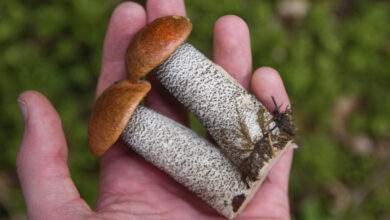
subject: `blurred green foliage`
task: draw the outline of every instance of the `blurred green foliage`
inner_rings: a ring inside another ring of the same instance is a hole
[[[389,3],[385,1],[351,0],[311,1],[295,1],[306,7],[303,15],[293,11],[286,13],[282,8],[286,1],[228,0],[221,1],[199,0],[186,0],[187,11],[194,24],[194,29],[189,41],[206,54],[211,55],[212,32],[213,24],[219,17],[229,13],[239,15],[247,22],[251,31],[254,66],[271,66],[280,71],[292,102],[300,134],[298,140],[300,147],[296,152],[292,171],[290,190],[292,212],[295,219],[385,219],[390,217],[390,169],[389,165],[390,125],[390,41],[390,23]],[[32,89],[40,91],[51,100],[61,116],[70,149],[69,162],[72,176],[84,198],[93,206],[96,198],[98,179],[98,169],[97,162],[88,151],[86,140],[86,127],[100,66],[101,48],[110,14],[119,1],[91,0],[61,0],[53,1],[15,0],[0,2],[0,138],[2,149],[0,156],[0,177],[5,177],[7,197],[1,197],[0,218],[6,218],[25,213],[25,207],[15,173],[15,160],[21,138],[23,127],[16,100],[21,91]],[[332,121],[337,113],[334,109],[341,97],[352,97],[360,103],[349,116],[346,125],[349,136],[363,135],[373,143],[364,153],[356,150],[353,143],[340,140],[332,127]]]

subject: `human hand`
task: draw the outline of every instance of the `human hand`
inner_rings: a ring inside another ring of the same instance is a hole
[[[127,147],[119,143],[115,144],[100,160],[101,167],[99,193],[96,210],[92,210],[80,196],[70,176],[67,161],[67,145],[58,115],[47,99],[38,93],[29,91],[23,93],[19,98],[25,121],[25,131],[17,161],[17,170],[25,199],[29,218],[34,219],[217,219],[222,217],[190,192],[167,175],[151,165],[134,153],[130,153]],[[252,76],[251,64],[252,66],[249,32],[245,22],[235,16],[224,16],[217,21],[214,28],[214,43],[213,52],[214,62],[220,65],[247,89],[251,89],[258,99],[267,106],[269,110],[273,110],[272,96],[285,106],[290,103],[279,74],[273,69],[265,67],[257,69]],[[146,10],[132,2],[121,3],[113,13],[107,32],[104,44],[101,73],[97,87],[97,95],[114,82],[124,78],[126,73],[124,59],[127,46],[136,32],[149,22],[160,16],[171,15],[186,15],[183,0],[148,0]],[[292,149],[288,149],[277,164],[273,167],[265,181],[243,213],[238,217],[258,219],[289,219],[288,180],[292,158]],[[146,100],[146,104],[157,111],[185,124],[186,120],[184,109],[152,79],[153,88]]]

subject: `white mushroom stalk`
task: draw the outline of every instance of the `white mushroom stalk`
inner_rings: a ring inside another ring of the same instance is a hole
[[[121,140],[125,143],[133,150],[155,166],[168,174],[181,184],[194,193],[205,202],[227,218],[231,218],[235,217],[245,198],[249,196],[250,191],[241,179],[241,175],[238,170],[218,149],[205,139],[200,137],[191,130],[184,126],[143,106],[138,106],[121,136]]]
[[[243,176],[243,180],[249,184],[254,181],[263,179],[267,173],[265,171],[265,165],[271,163],[285,146],[288,140],[279,138],[280,133],[277,124],[273,121],[273,117],[259,101],[254,96],[250,94],[232,78],[227,74],[225,70],[211,61],[187,42],[181,46],[161,65],[154,70],[155,75],[165,88],[187,108],[196,115],[216,142],[222,151],[240,170]]]

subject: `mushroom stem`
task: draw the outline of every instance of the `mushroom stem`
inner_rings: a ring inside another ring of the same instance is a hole
[[[275,128],[275,123],[272,116],[258,100],[241,86],[221,67],[211,61],[190,44],[184,43],[164,62],[154,70],[154,74],[164,87],[186,107],[195,114],[211,135],[225,154],[240,170],[244,181],[249,185],[259,179],[266,175],[263,168],[274,160],[281,151],[289,140],[284,139],[283,144],[278,137],[279,133],[279,128]]]
[[[133,114],[121,136],[121,140],[137,153],[172,177],[193,192],[212,207],[227,218],[234,218],[246,199],[251,196],[252,190],[247,188],[245,184],[241,179],[241,175],[235,166],[214,146],[202,137],[200,137],[191,130],[184,126],[143,106],[138,106]]]

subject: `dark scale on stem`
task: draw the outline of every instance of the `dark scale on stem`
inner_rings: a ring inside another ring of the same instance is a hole
[[[243,162],[240,167],[243,182],[247,185],[248,189],[249,187],[248,180],[252,181],[256,181],[258,178],[258,173],[259,171],[269,159],[271,159],[273,155],[272,147],[271,138],[268,132],[264,134],[264,135],[258,142],[254,144],[254,149],[251,153]]]
[[[240,207],[245,200],[246,196],[243,194],[242,194],[235,196],[232,200],[232,207],[234,212],[237,212]]]

